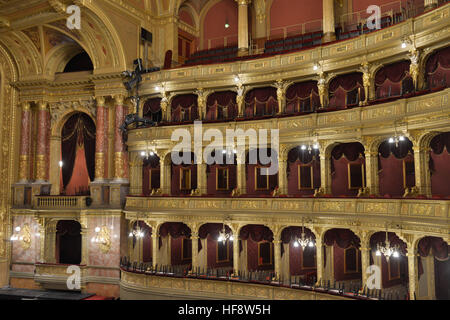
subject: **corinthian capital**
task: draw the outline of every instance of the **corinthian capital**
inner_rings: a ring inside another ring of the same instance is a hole
[[[243,5],[248,6],[251,2],[251,0],[235,0],[238,4],[239,5]]]

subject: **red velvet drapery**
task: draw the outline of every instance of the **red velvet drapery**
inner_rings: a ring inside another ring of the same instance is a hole
[[[429,165],[431,174],[431,184],[432,194],[435,195],[445,197],[450,197],[450,183],[449,185],[450,177],[450,132],[446,132],[438,135],[432,139],[430,145],[431,149],[430,156],[430,161]]]
[[[388,232],[388,239],[390,243],[390,245],[394,246],[398,246],[400,251],[403,255],[406,255],[407,251],[407,246],[405,242],[399,238],[396,234],[392,232]],[[377,244],[380,243],[385,244],[386,236],[386,232],[381,231],[372,235],[371,240],[370,238],[370,243],[372,250],[376,250],[377,248]]]
[[[427,257],[430,253],[440,260],[448,260],[449,258],[448,244],[441,238],[433,237],[424,237],[419,241],[418,246],[418,252],[421,257]]]
[[[267,115],[273,115],[278,112],[277,89],[273,87],[266,87],[262,88],[256,88],[251,90],[246,94],[245,98],[245,102],[244,115],[246,118],[259,117]]]
[[[402,92],[403,85],[402,87],[403,82],[406,78],[410,78],[409,71],[410,65],[410,61],[403,61],[394,63],[381,68],[376,74],[375,78],[376,98],[384,98],[397,96],[401,96],[401,95],[406,92]]]
[[[224,91],[222,92],[216,92],[208,96],[206,107],[206,120],[231,119],[235,119],[238,113],[236,99],[237,93],[232,91]]]
[[[143,181],[142,186],[144,195],[148,195],[152,189],[156,189],[160,188],[160,159],[155,153],[154,155],[144,159],[143,162]],[[152,174],[151,179],[151,186],[150,183],[150,174]]]
[[[335,228],[327,231],[324,237],[324,241],[327,246],[331,246],[335,243],[341,248],[345,249],[351,246],[355,246],[358,249],[360,245],[360,241],[359,237],[354,234],[351,230],[347,229],[339,229]]]
[[[331,80],[329,87],[329,108],[343,108],[348,106],[357,105],[361,101],[365,101],[365,96],[362,77],[362,73],[356,72],[357,73],[352,73],[338,76]]]
[[[290,227],[284,228],[281,235],[281,241],[286,244],[291,242],[296,237],[300,239],[301,238],[302,228],[298,226],[292,226]],[[310,229],[306,228],[304,228],[305,237],[310,238],[314,241],[315,240],[315,236]]]
[[[172,122],[192,121],[198,119],[198,107],[197,96],[193,94],[185,94],[174,97],[171,104],[172,116]]]
[[[162,119],[161,98],[153,98],[146,100],[143,107],[143,116],[151,119],[155,122],[160,122]]]
[[[427,61],[426,66],[426,78],[429,88],[447,87],[450,83],[450,46],[445,48],[437,51],[430,56]]]
[[[273,234],[271,230],[267,227],[263,225],[247,225],[240,229],[239,238],[242,240],[248,240],[250,237],[254,242],[267,241],[272,242],[273,240]]]
[[[308,81],[294,84],[289,87],[286,92],[286,113],[311,112],[315,110],[320,107],[320,98],[318,92],[317,81]]]

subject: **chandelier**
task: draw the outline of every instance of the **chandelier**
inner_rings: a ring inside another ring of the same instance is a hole
[[[106,245],[108,242],[107,238],[101,233],[101,229],[100,227],[96,227],[95,230],[95,235],[91,240],[92,243],[102,244]]]
[[[154,147],[150,148],[149,149],[148,142],[146,142],[146,149],[145,151],[141,151],[140,155],[144,158],[147,159],[150,157],[155,155],[155,152],[150,149],[154,149],[152,148]]]
[[[142,228],[140,228],[139,223],[139,221],[137,221],[136,226],[131,232],[130,230],[129,237],[130,237],[143,238],[144,236],[144,232]]]
[[[232,233],[227,233],[225,228],[225,224],[223,224],[223,227],[221,231],[219,231],[218,241],[222,241],[224,245],[227,240],[233,241],[234,239]]]
[[[394,142],[397,148],[398,148],[399,144],[399,142],[405,141],[405,139],[406,139],[404,135],[398,135],[397,132],[397,126],[395,126],[395,134],[394,136],[389,138],[388,141],[388,143],[393,144]]]
[[[302,144],[300,147],[300,148],[302,151],[306,151],[307,150],[311,155],[312,150],[319,150],[320,146],[318,142],[318,135],[316,132],[314,140],[311,144],[311,142],[308,142],[308,144]]]
[[[389,258],[392,256],[396,258],[399,257],[399,249],[398,245],[392,246],[389,241],[388,238],[388,232],[386,229],[386,238],[384,246],[382,242],[377,244],[376,256],[380,256],[383,255],[385,256],[387,261],[389,262]]]
[[[306,237],[304,230],[304,226],[302,222],[302,229],[301,236],[300,238],[296,237],[294,241],[294,247],[296,247],[301,246],[303,250],[304,249],[308,246],[309,247],[314,247],[314,243],[311,237]]]

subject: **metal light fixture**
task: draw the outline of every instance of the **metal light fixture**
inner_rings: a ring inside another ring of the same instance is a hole
[[[314,242],[311,237],[306,237],[306,235],[304,231],[304,225],[302,221],[302,228],[301,237],[299,238],[296,237],[295,241],[294,239],[294,247],[296,247],[301,246],[303,250],[304,249],[308,246],[309,247],[313,247],[315,246]]]
[[[399,257],[399,248],[397,245],[393,246],[390,243],[388,239],[388,232],[386,228],[386,237],[384,246],[382,242],[377,244],[376,256],[380,256],[383,255],[385,256],[387,261],[389,262],[389,258],[392,256],[396,258]]]
[[[131,232],[130,230],[129,236],[130,238],[134,236],[134,237],[138,238],[142,238],[144,237],[144,233],[143,229],[140,228],[139,223],[139,219],[136,224],[136,228],[134,228]]]
[[[302,151],[306,151],[307,150],[311,155],[312,150],[319,150],[320,146],[318,142],[317,134],[315,134],[315,137],[313,142],[308,142],[308,144],[302,144],[300,147],[300,148]]]
[[[141,151],[140,155],[144,158],[148,159],[150,157],[155,155],[155,152],[153,151],[153,147],[149,148],[148,143],[147,141],[146,149],[143,151]]]
[[[399,142],[404,141],[406,139],[404,135],[398,135],[397,133],[397,129],[395,126],[395,134],[394,136],[389,138],[388,141],[388,143],[393,144],[394,142],[397,148],[399,146]]]
[[[222,241],[224,245],[225,244],[227,240],[233,241],[234,239],[232,233],[227,233],[225,228],[225,224],[223,224],[223,227],[221,231],[219,231],[218,241]]]

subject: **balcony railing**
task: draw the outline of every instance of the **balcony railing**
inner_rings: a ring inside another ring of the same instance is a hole
[[[70,209],[79,209],[86,208],[90,203],[90,196],[35,196],[33,199],[33,208],[42,208],[49,209],[53,208]]]

